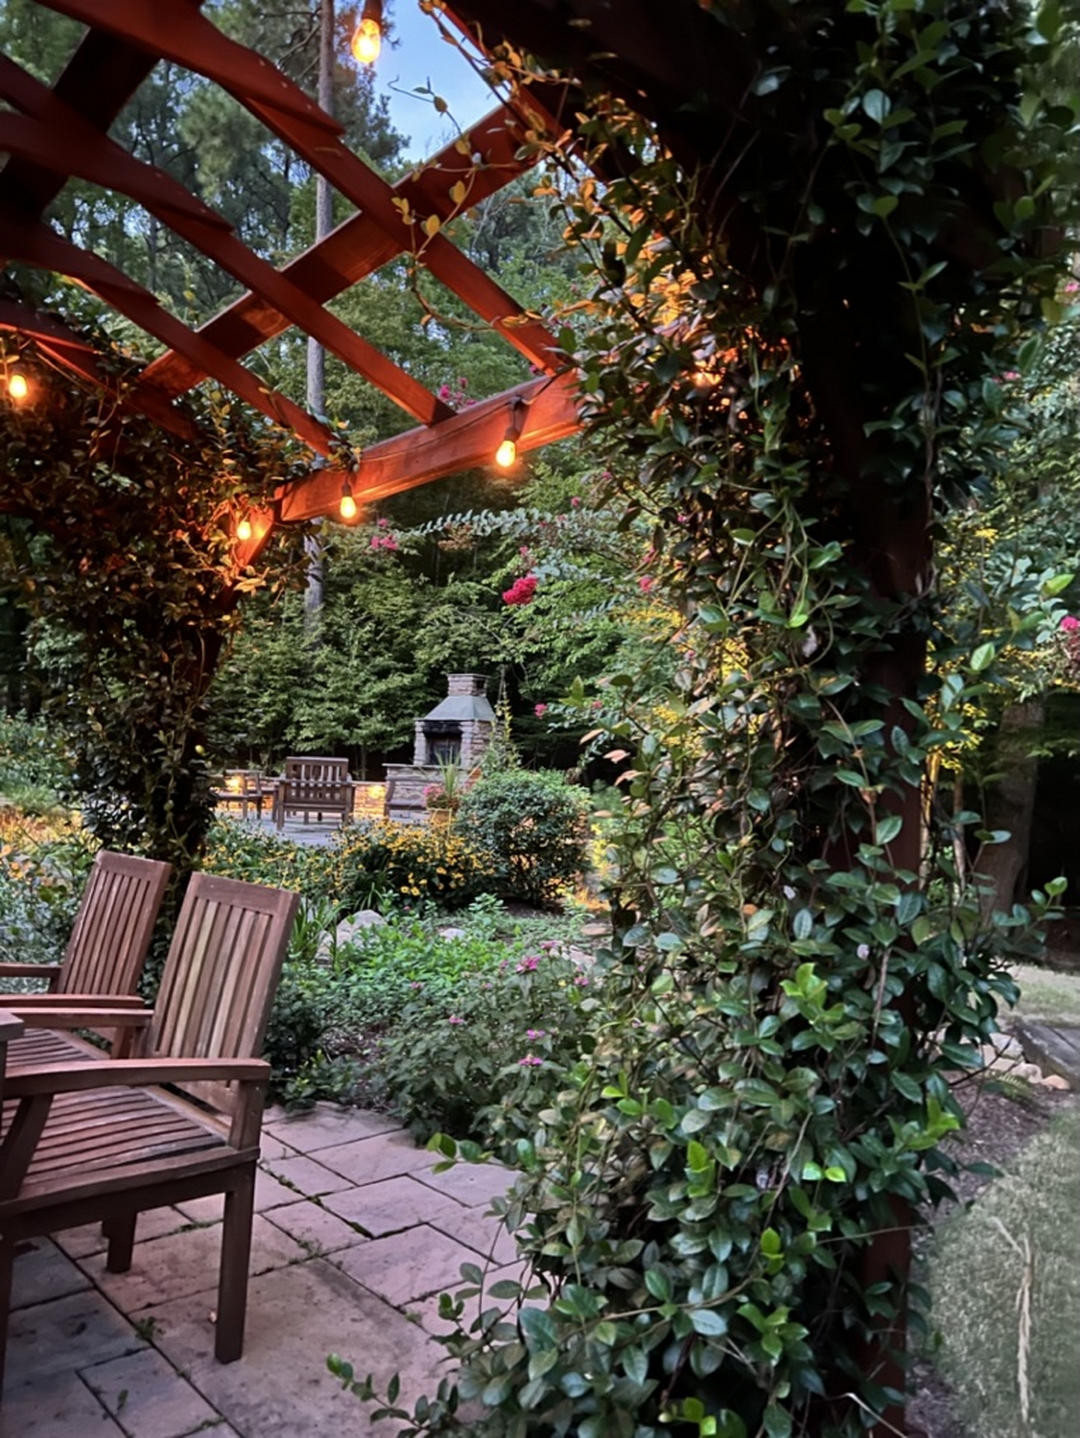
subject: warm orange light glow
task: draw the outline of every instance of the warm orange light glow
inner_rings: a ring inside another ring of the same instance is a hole
[[[354,520],[358,513],[358,506],[352,492],[350,483],[347,479],[343,484],[339,507],[339,516],[346,521]]]
[[[374,63],[378,57],[381,49],[382,33],[382,5],[368,0],[364,7],[362,16],[351,38],[351,52],[358,63],[369,65]]]
[[[238,521],[236,528],[236,539],[240,542],[248,542],[252,537],[253,530],[250,520],[246,516]]]
[[[7,387],[10,398],[17,403],[24,401],[29,396],[29,385],[25,376],[17,371],[12,371],[7,380]]]
[[[526,408],[523,400],[516,398],[511,404],[509,424],[495,454],[495,463],[503,468],[509,468],[515,464],[518,456],[517,442],[522,432]]]
[[[517,445],[513,439],[504,439],[500,444],[495,455],[495,461],[500,467],[509,468],[515,464],[517,457]]]

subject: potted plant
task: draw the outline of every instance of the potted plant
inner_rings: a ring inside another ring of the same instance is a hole
[[[427,786],[424,791],[425,804],[432,817],[432,823],[448,825],[459,806],[464,785],[464,778],[460,765],[452,760],[438,763],[439,781]]]

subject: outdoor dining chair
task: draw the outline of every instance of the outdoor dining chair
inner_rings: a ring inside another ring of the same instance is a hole
[[[214,1353],[222,1363],[238,1359],[242,1353],[255,1183],[264,1096],[271,1069],[258,1057],[299,900],[297,894],[199,873],[191,878],[169,950],[154,1011],[73,1004],[66,1018],[73,1026],[123,1024],[140,1029],[139,1057],[118,1060],[83,1052],[63,1062],[17,1067],[6,1076],[0,1161],[0,1383],[10,1304],[14,1252],[22,1240],[100,1220],[108,1241],[107,1269],[123,1273],[131,1267],[138,1213],[219,1192],[225,1195]],[[19,1015],[28,1026],[54,1024],[55,1013],[28,1008]]]

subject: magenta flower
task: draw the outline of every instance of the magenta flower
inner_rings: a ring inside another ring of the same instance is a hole
[[[1060,622],[1059,628],[1067,633],[1072,633],[1080,630],[1080,618],[1070,615],[1066,615]]]
[[[465,1024],[465,1020],[462,1016],[455,1014],[451,1014],[448,1018],[448,1023],[455,1026],[460,1026]]]
[[[506,605],[525,605],[531,602],[534,597],[538,582],[535,576],[527,575],[516,580],[509,590],[503,592],[502,597]]]
[[[531,1041],[535,1041],[546,1037],[546,1031],[539,1029],[528,1029],[526,1032],[526,1038]]]
[[[543,1059],[530,1053],[518,1060],[519,1066],[541,1066],[543,1063]]]
[[[547,712],[548,706],[546,703],[537,703],[534,707],[534,713],[536,717],[542,717]]]
[[[579,496],[573,496],[570,500],[571,508],[579,508],[582,502]]]
[[[574,981],[575,986],[581,987],[585,987],[589,985],[589,980],[587,976],[579,973],[575,976]]]
[[[638,586],[642,593],[648,594],[654,587],[656,582],[654,578],[650,576],[641,576],[638,580]]]
[[[533,972],[538,968],[539,960],[539,956],[531,955],[526,957],[516,965],[516,972],[520,973]]]

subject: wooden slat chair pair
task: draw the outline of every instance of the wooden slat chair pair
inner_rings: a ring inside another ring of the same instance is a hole
[[[284,773],[278,781],[274,799],[273,816],[277,828],[281,829],[288,814],[303,814],[305,824],[313,811],[320,822],[324,814],[337,815],[343,824],[352,814],[353,798],[353,782],[349,776],[347,759],[327,757],[295,756],[286,759]]]
[[[4,1091],[4,1126],[0,1152],[0,1383],[16,1245],[28,1238],[99,1220],[108,1240],[107,1269],[124,1273],[132,1263],[137,1217],[143,1211],[212,1194],[225,1194],[214,1353],[222,1363],[238,1359],[242,1353],[256,1170],[269,1065],[257,1059],[299,900],[296,894],[198,873],[191,878],[174,932],[154,1011],[96,996],[62,1008],[33,1003],[14,1010],[27,1025],[41,1029],[61,1021],[74,1027],[135,1028],[141,1037],[136,1058],[114,1059],[66,1034],[58,1036],[67,1047],[64,1061],[10,1064]]]

